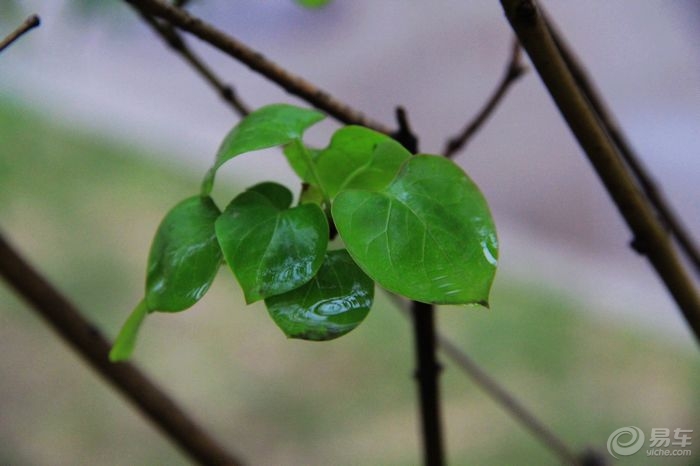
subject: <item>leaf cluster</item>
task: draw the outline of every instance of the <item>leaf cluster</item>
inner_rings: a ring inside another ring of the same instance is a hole
[[[457,165],[443,157],[425,154],[413,155],[388,136],[360,126],[345,126],[335,132],[326,148],[314,149],[303,144],[303,132],[325,117],[319,112],[286,104],[265,105],[242,120],[225,136],[211,169],[205,174],[200,194],[181,201],[164,217],[156,233],[148,259],[145,296],[124,325],[109,357],[115,361],[130,357],[139,327],[149,312],[179,312],[192,306],[208,291],[221,264],[226,263],[242,288],[247,304],[263,300],[272,319],[288,337],[310,340],[329,340],[348,333],[362,322],[372,306],[375,282],[390,291],[427,304],[486,304],[498,256],[495,230],[486,201],[474,183]],[[239,155],[281,145],[289,163],[301,180],[303,188],[295,204],[292,191],[272,181],[258,184],[239,194],[221,212],[211,197],[218,168]],[[331,232],[338,230],[341,246],[329,247]]]

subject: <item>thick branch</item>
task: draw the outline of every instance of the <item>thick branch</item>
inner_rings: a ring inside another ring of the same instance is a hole
[[[537,7],[532,0],[501,0],[510,23],[563,116],[586,154],[635,237],[634,245],[647,256],[682,311],[697,340],[700,341],[700,298],[694,285],[683,266],[663,225],[658,219],[652,206],[638,187],[634,177],[618,152],[616,147],[576,82],[555,44]]]
[[[31,15],[15,30],[3,39],[0,43],[0,52],[1,52],[24,34],[30,30],[40,25],[40,18],[36,15]]]
[[[500,82],[497,87],[482,108],[477,114],[464,128],[458,135],[448,140],[443,152],[446,157],[451,158],[459,151],[462,150],[495,110],[506,94],[509,88],[525,73],[526,69],[521,62],[521,49],[517,39],[514,39],[510,58]]]
[[[163,24],[139,8],[134,6],[145,22],[176,52],[196,70],[217,92],[221,98],[229,104],[240,117],[246,116],[250,111],[249,107],[239,99],[233,87],[223,82],[189,47],[182,36],[170,24]]]
[[[631,170],[634,174],[640,186],[670,231],[676,238],[679,245],[688,257],[695,268],[696,272],[700,273],[700,252],[692,237],[663,194],[631,146],[585,69],[570,48],[564,39],[545,14],[543,16],[552,37],[569,69],[581,90],[585,95]]]
[[[95,326],[85,319],[77,309],[19,255],[0,234],[0,274],[15,291],[25,299],[54,329],[71,346],[105,378],[144,413],[155,424],[160,428],[183,450],[194,460],[205,465],[239,465],[243,463],[227,452],[197,424],[157,386],[132,364],[126,363],[111,363],[107,357],[111,346]]]
[[[384,125],[368,118],[358,111],[343,103],[299,76],[294,75],[266,58],[260,53],[210,25],[182,10],[169,5],[160,0],[124,0],[136,7],[157,17],[162,18],[179,28],[189,32],[234,58],[240,61],[282,87],[290,93],[303,99],[310,104],[325,112],[344,123],[361,125],[389,135],[393,131]]]

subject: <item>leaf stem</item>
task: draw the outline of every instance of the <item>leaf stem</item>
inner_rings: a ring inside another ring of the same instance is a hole
[[[314,183],[319,189],[323,198],[326,209],[330,209],[331,203],[330,197],[320,182],[320,178],[316,169],[316,165],[307,149],[299,138],[295,138],[294,143],[296,147],[301,154]]]
[[[144,298],[139,303],[132,312],[122,327],[109,354],[110,361],[115,362],[126,360],[132,355],[139,329],[149,311],[146,299]]]

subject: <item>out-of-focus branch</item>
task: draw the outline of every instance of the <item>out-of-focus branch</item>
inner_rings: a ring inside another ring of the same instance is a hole
[[[1,52],[24,34],[30,30],[40,25],[40,20],[39,16],[35,15],[31,15],[16,29],[6,37],[0,41],[0,52]]]
[[[436,337],[439,348],[449,360],[453,362],[469,377],[490,397],[505,410],[507,414],[529,431],[549,450],[558,457],[563,464],[582,464],[581,459],[586,453],[580,457],[559,437],[531,412],[524,407],[516,397],[492,377],[469,356],[447,337],[438,331]],[[389,297],[401,313],[407,317],[411,316],[410,302],[392,293],[387,293]]]
[[[302,78],[289,72],[251,48],[203,21],[178,8],[172,6],[160,0],[124,0],[127,2],[156,17],[164,19],[176,27],[189,32],[258,72],[282,87],[290,93],[303,99],[310,104],[346,124],[355,124],[364,126],[386,134],[392,134],[392,129],[378,122],[374,121]]]
[[[595,85],[583,66],[557,29],[546,14],[542,14],[551,35],[569,69],[581,90],[585,95],[607,131],[644,192],[669,230],[673,234],[681,248],[695,268],[696,273],[700,273],[700,252],[691,235],[665,197],[663,193],[645,167],[620,128],[618,123],[605,103]]]
[[[17,253],[0,234],[0,276],[46,320],[61,337],[97,371],[135,405],[175,443],[195,461],[204,465],[239,465],[243,463],[222,447],[167,395],[132,364],[123,362],[114,364],[109,361],[108,356],[111,345],[101,334],[97,328],[83,317],[77,308],[71,303]]]
[[[458,151],[462,150],[495,110],[506,94],[509,88],[525,73],[526,69],[521,60],[521,49],[517,39],[514,38],[509,61],[504,73],[497,87],[482,108],[476,115],[464,128],[459,134],[449,139],[443,151],[444,155],[449,158],[453,157]]]
[[[187,44],[182,36],[169,24],[162,23],[147,13],[135,6],[134,7],[142,18],[161,38],[165,42],[197,71],[217,92],[221,98],[229,104],[240,117],[246,116],[250,111],[249,107],[239,98],[235,90],[232,86],[225,83],[206,65],[202,59],[197,56]]]
[[[700,297],[694,283],[687,273],[662,222],[658,218],[654,207],[640,189],[634,175],[623,159],[608,132],[574,78],[551,35],[535,2],[531,0],[500,0],[511,25],[564,118],[584,151],[633,234],[635,249],[646,255],[678,305],[696,338],[700,343]]]
[[[448,338],[442,334],[438,334],[438,344],[443,353],[470,377],[472,381],[476,384],[512,417],[528,430],[549,450],[565,464],[579,464],[578,456],[560,438],[529,411],[510,393],[486,372],[470,357]]]

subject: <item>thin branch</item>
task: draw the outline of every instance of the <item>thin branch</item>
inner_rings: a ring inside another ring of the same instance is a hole
[[[495,110],[506,94],[509,88],[525,73],[526,69],[521,60],[521,49],[518,41],[514,38],[509,61],[500,82],[483,107],[471,121],[464,128],[458,135],[448,140],[443,152],[446,157],[451,158],[459,151],[462,150],[469,141],[476,133]]]
[[[592,164],[612,199],[634,235],[636,249],[646,255],[678,305],[697,340],[700,344],[700,298],[694,284],[684,267],[664,226],[657,217],[654,207],[639,188],[636,179],[622,158],[614,143],[576,82],[552,37],[534,1],[530,0],[500,0],[511,25],[567,123]]]
[[[163,24],[147,13],[135,6],[134,7],[142,18],[161,38],[165,42],[197,71],[217,92],[221,98],[229,104],[240,117],[243,117],[250,113],[249,107],[244,103],[240,99],[232,86],[225,83],[189,48],[184,39],[170,24]]]
[[[31,15],[15,30],[3,39],[0,43],[0,52],[1,52],[24,34],[30,30],[40,25],[40,18],[36,15]]]
[[[386,134],[392,133],[391,129],[381,123],[374,121],[302,78],[289,72],[246,45],[199,19],[182,10],[167,4],[160,0],[125,0],[125,1],[154,16],[164,19],[176,27],[189,32],[258,72],[279,85],[290,93],[299,97],[315,107],[327,113],[345,124],[355,124],[364,126]]]
[[[565,464],[578,464],[578,458],[572,449],[520,403],[516,398],[487,373],[473,360],[455,344],[444,335],[438,334],[438,340],[439,346],[446,356],[465,372],[475,383],[510,415],[535,436],[549,450]]]
[[[552,37],[574,78],[608,132],[648,198],[693,265],[697,273],[700,273],[700,252],[691,235],[681,220],[665,198],[662,191],[632,148],[616,120],[602,98],[585,69],[547,15],[542,14]]]
[[[72,304],[16,252],[0,234],[0,276],[40,314],[66,342],[70,344],[86,361],[136,406],[174,442],[196,462],[206,465],[239,465],[243,463],[226,451],[166,394],[131,363],[111,363],[107,357],[111,346],[95,326],[84,318],[76,307]]]
[[[501,406],[512,418],[518,422],[565,464],[579,464],[580,460],[572,448],[571,448],[530,411],[525,408],[508,390],[493,378],[470,357],[446,336],[437,331],[437,342],[440,350],[468,376],[495,402]],[[408,301],[392,293],[386,293],[403,315],[407,317],[411,316],[409,309]]]

